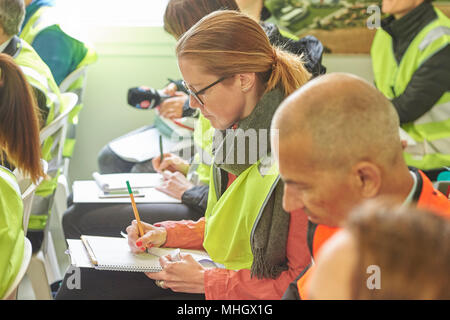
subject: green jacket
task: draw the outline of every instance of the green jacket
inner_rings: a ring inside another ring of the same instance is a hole
[[[22,262],[24,251],[23,211],[23,206],[20,189],[12,172],[0,165],[0,299],[15,279]]]

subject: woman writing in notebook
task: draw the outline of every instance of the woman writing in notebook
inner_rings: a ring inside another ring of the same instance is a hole
[[[143,220],[151,223],[166,220],[197,219],[205,215],[209,189],[210,167],[212,160],[212,137],[215,132],[209,120],[200,114],[194,132],[195,155],[191,164],[174,154],[165,153],[162,162],[160,156],[153,158],[152,165],[156,170],[164,175],[164,183],[157,189],[181,200],[182,204],[144,203],[139,203],[139,212]],[[164,16],[164,29],[176,39],[180,38],[184,33],[204,16],[217,10],[226,9],[239,11],[238,5],[244,5],[243,9],[261,25],[268,36],[270,42],[281,46],[290,52],[304,55],[306,69],[316,75],[324,72],[324,68],[321,64],[322,45],[318,40],[310,36],[295,40],[283,36],[275,25],[261,21],[257,18],[263,7],[262,1],[254,1],[254,6],[249,6],[250,1],[220,0],[169,0]],[[79,239],[81,234],[116,236],[129,225],[132,211],[130,204],[121,204],[75,203],[64,213],[63,224],[66,239]]]
[[[208,160],[205,156],[201,158],[204,162],[190,166],[187,162],[173,154],[165,153],[164,158],[164,163],[162,167],[159,155],[152,165],[164,174],[165,180],[160,190],[181,201],[181,204],[151,203],[139,203],[139,212],[142,219],[152,222],[168,219],[178,220],[185,219],[197,219],[203,216],[206,206],[208,189],[209,169]],[[130,204],[123,204],[73,203],[65,213],[63,219],[64,234],[67,239],[79,239],[82,234],[110,236],[116,236],[129,225],[132,211]],[[235,0],[169,0],[164,16],[164,30],[177,39],[204,16],[214,11],[226,8],[232,10],[239,10]],[[207,120],[200,116],[195,128],[194,137],[194,144],[196,152],[195,159],[200,159],[199,153],[205,153],[210,154],[210,139],[207,138],[208,132],[213,131]]]
[[[179,67],[190,95],[190,106],[199,109],[216,130],[213,143],[214,161],[211,173],[209,197],[205,217],[197,221],[168,221],[153,225],[144,224],[144,237],[139,237],[138,228],[135,222],[127,228],[130,249],[139,253],[151,246],[176,247],[190,249],[204,249],[214,261],[226,268],[205,268],[188,255],[175,258],[168,257],[160,258],[164,271],[147,274],[160,288],[156,287],[153,281],[144,281],[143,275],[129,275],[122,273],[121,277],[94,270],[81,273],[81,291],[67,289],[64,283],[57,298],[125,298],[156,299],[164,290],[169,297],[176,297],[173,291],[204,294],[207,299],[280,299],[288,285],[310,260],[306,242],[307,218],[302,214],[289,214],[282,209],[283,186],[275,164],[271,160],[269,132],[272,117],[281,101],[288,95],[308,81],[310,74],[303,66],[301,57],[286,52],[271,45],[267,36],[259,24],[247,16],[235,11],[218,11],[207,16],[185,33],[178,43],[176,51]],[[107,284],[112,280],[108,276],[124,284],[119,291]]]
[[[39,127],[38,108],[34,100],[33,94],[27,81],[21,70],[10,56],[0,53],[0,150],[1,164],[7,159],[11,165],[21,170],[24,175],[28,175],[35,183],[43,174],[40,161],[41,155],[39,137]],[[21,265],[24,251],[23,207],[20,189],[12,172],[0,164],[0,291],[0,298],[2,298],[5,292],[14,280]]]

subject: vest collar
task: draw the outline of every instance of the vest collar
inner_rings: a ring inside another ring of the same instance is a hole
[[[21,47],[20,39],[16,36],[13,36],[9,43],[2,53],[8,54],[9,55],[14,58],[15,58],[20,51]]]
[[[381,24],[382,28],[387,32],[394,38],[402,37],[410,37],[412,39],[428,24],[432,21],[437,18],[437,16],[432,5],[429,3],[424,2],[409,12],[404,16],[398,20],[392,15],[384,19]]]
[[[415,191],[413,195],[412,201],[417,202],[418,202],[420,197],[422,193],[423,185],[423,179],[418,169],[413,167],[409,167],[410,172],[412,172],[415,176],[417,181],[417,185]]]
[[[424,27],[437,18],[437,16],[433,6],[429,3],[424,2],[398,20],[392,15],[382,20],[381,25],[382,29],[388,33],[392,37],[393,43],[393,48],[398,63],[409,45]]]

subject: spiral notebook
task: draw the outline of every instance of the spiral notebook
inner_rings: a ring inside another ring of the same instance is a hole
[[[143,253],[135,254],[130,251],[128,244],[128,240],[125,238],[90,236],[83,236],[80,237],[85,249],[85,254],[87,254],[94,268],[100,270],[140,272],[158,272],[162,270],[159,260],[160,257],[170,254],[175,257],[179,252],[191,254],[194,259],[206,267],[222,267],[214,263],[205,251],[170,248],[153,248],[149,249],[149,253]],[[73,250],[74,246],[69,244],[69,254],[74,254]]]

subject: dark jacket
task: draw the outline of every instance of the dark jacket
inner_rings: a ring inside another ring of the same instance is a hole
[[[305,68],[311,73],[313,77],[326,73],[326,68],[322,64],[322,60],[324,48],[321,42],[313,36],[306,36],[300,39],[296,40],[291,39],[282,35],[276,25],[271,23],[263,22],[261,24],[272,45],[280,47],[289,52],[299,55],[303,55]]]
[[[450,90],[450,46],[447,45],[427,60],[417,69],[407,87],[403,93],[391,101],[398,112],[401,124],[412,122],[416,120],[431,109],[439,99],[445,92]],[[437,17],[432,5],[428,3],[423,3],[398,20],[391,16],[381,21],[381,27],[392,37],[393,43],[393,52],[399,65],[407,49],[418,33]]]

